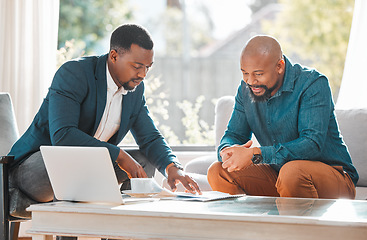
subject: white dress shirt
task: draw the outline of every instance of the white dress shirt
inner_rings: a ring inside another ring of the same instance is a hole
[[[100,122],[94,137],[102,141],[106,142],[118,131],[120,126],[121,120],[122,105],[123,95],[125,95],[129,92],[122,87],[119,88],[113,80],[109,71],[107,64],[106,63],[107,86],[107,95],[106,104],[103,115]]]

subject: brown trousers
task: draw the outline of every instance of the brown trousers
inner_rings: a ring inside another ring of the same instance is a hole
[[[349,175],[343,171],[342,166],[330,166],[318,161],[296,160],[284,164],[278,174],[270,165],[266,164],[251,165],[248,167],[239,171],[235,171],[230,173],[222,167],[222,162],[216,162],[211,165],[208,171],[208,180],[213,190],[234,194],[238,194],[245,193],[249,195],[283,197],[316,198],[327,198],[331,199],[342,198],[355,199],[355,187]]]

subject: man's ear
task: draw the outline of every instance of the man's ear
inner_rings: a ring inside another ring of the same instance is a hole
[[[283,58],[278,61],[278,67],[277,65],[278,69],[278,74],[280,74],[284,73],[285,69],[285,61]]]
[[[111,51],[110,49],[109,57],[112,62],[115,63],[118,56],[118,54],[116,50],[112,49]]]

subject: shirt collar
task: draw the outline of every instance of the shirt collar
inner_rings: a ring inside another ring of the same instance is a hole
[[[294,64],[284,55],[283,55],[285,62],[285,72],[282,86],[281,87],[278,91],[279,96],[281,92],[285,92],[286,91],[291,92],[293,91],[296,79],[296,73],[293,67]]]
[[[121,85],[120,90],[118,87],[112,78],[112,77],[108,68],[108,64],[106,62],[106,67],[107,83],[107,91],[110,91],[114,93],[118,93],[124,95],[125,95],[129,92],[122,86]]]

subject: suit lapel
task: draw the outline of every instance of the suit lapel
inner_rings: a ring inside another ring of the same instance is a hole
[[[94,133],[95,133],[98,127],[104,111],[106,104],[107,92],[107,88],[106,67],[106,63],[108,55],[109,54],[107,54],[98,58],[95,71],[96,87],[97,90],[96,95],[97,109],[96,116],[96,120],[94,126]]]

